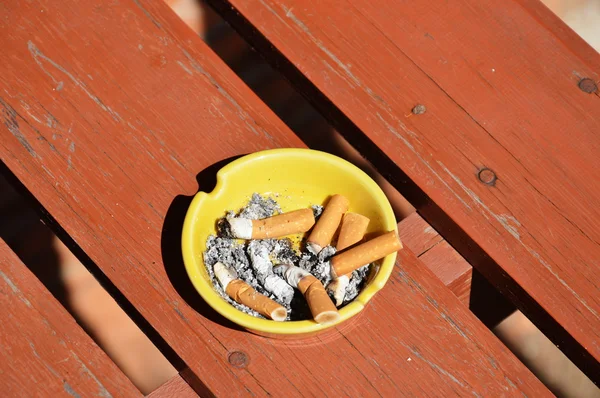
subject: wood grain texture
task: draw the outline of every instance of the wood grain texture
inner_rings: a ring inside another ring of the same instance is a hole
[[[598,80],[598,72],[572,52],[569,41],[555,36],[531,14],[532,5],[524,9],[521,3],[471,0],[405,2],[397,0],[378,2],[289,0],[213,0],[209,1],[300,88],[337,126],[352,125],[363,131],[378,148],[377,157],[366,155],[375,164],[390,166],[385,157],[403,169],[396,180],[399,190],[405,175],[445,213],[445,217],[471,237],[471,244],[438,228],[444,237],[469,260],[514,300],[549,334],[596,380],[600,379],[600,296],[599,291],[600,223],[599,128],[600,97],[582,92],[577,86],[581,76]],[[479,182],[478,173],[484,166],[494,170],[498,178],[493,187]],[[415,104],[424,104],[428,110],[422,115],[410,115]],[[434,226],[425,200],[418,210]],[[558,322],[564,330],[551,330]]]
[[[170,379],[165,383],[148,395],[149,398],[194,398],[198,396],[182,377],[178,374]]]
[[[278,146],[301,146],[300,142],[160,1],[126,2],[97,5],[85,2],[55,2],[32,6],[23,1],[3,7],[0,41],[3,47],[1,72],[4,126],[1,130],[2,159],[72,238],[161,335],[202,382],[193,386],[204,394],[235,396],[260,395],[284,391],[289,395],[320,395],[342,391],[351,395],[372,393],[421,394],[425,391],[435,393],[548,394],[541,384],[407,249],[400,254],[398,271],[357,322],[313,341],[287,342],[268,340],[240,331],[211,311],[192,288],[182,265],[180,247],[181,222],[191,195],[199,188],[211,190],[211,177],[226,157]],[[250,361],[246,368],[235,368],[226,359],[233,351],[243,351]],[[315,361],[315,354],[329,360]]]
[[[7,397],[26,396],[77,397],[94,396],[134,397],[142,395],[109,358],[90,338],[52,295],[44,287],[2,240],[0,240],[0,305],[3,309],[0,318],[0,384],[2,388],[2,395]]]

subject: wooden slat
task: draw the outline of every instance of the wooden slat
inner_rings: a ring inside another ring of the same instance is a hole
[[[229,157],[266,148],[302,144],[160,1],[138,1],[101,4],[72,1],[46,1],[34,6],[22,1],[4,5],[0,25],[2,101],[1,155],[4,162],[72,238],[125,295],[204,384],[191,383],[197,391],[205,388],[216,395],[239,396],[284,393],[290,395],[357,394],[448,394],[494,394],[507,393],[548,394],[542,385],[406,248],[399,256],[398,271],[357,322],[314,340],[295,342],[272,341],[240,331],[208,309],[185,275],[180,252],[181,225],[190,197],[198,189],[211,190],[216,169]],[[228,354],[240,350],[250,360],[244,369],[229,365]]]
[[[468,306],[470,301],[471,285],[471,277],[473,270],[469,263],[444,240],[419,257],[428,267],[462,302]]]
[[[468,307],[470,302],[472,267],[457,251],[444,240],[434,228],[430,225],[417,213],[413,213],[399,223],[398,228],[400,237],[403,243],[412,250],[423,263]]]
[[[426,221],[416,212],[403,219],[400,222],[398,226],[399,235],[403,243],[407,246],[419,257],[429,250],[437,245],[445,239]]]
[[[71,397],[98,396],[107,397],[111,395],[133,397],[142,395],[131,382],[90,338],[52,295],[44,287],[1,239],[0,242],[0,305],[2,309],[0,317],[0,384],[2,388],[2,396],[34,396]]]
[[[598,71],[591,68],[589,53],[579,59],[567,45],[572,43],[565,34],[559,38],[536,18],[549,22],[548,14],[531,15],[536,6],[529,2],[494,2],[490,0],[418,1],[248,0],[210,0],[215,7],[306,94],[344,133],[359,127],[380,149],[375,150],[361,137],[350,138],[362,145],[371,161],[402,182],[407,175],[420,190],[413,197],[421,213],[475,266],[508,294],[592,376],[600,374],[600,271],[600,195],[599,158],[600,103],[598,95],[585,94],[577,87],[580,77],[598,80]],[[488,166],[497,176],[496,184],[487,185],[478,180],[478,172]],[[428,110],[423,115],[410,115],[415,104],[424,104]],[[445,214],[440,220],[434,216],[436,210],[423,195],[434,201]],[[456,225],[470,236],[447,232]],[[394,170],[392,160],[403,170]]]
[[[194,391],[179,374],[170,379],[165,383],[155,390],[148,395],[149,398],[194,398],[199,396]]]

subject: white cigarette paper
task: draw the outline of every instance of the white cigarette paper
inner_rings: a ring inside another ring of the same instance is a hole
[[[346,290],[349,284],[350,280],[349,275],[343,275],[333,280],[326,286],[328,291],[333,294],[335,301],[336,306],[340,306],[342,304],[346,294]]]
[[[238,275],[233,267],[229,267],[224,264],[220,262],[214,264],[213,268],[215,276],[223,288],[226,289],[229,283],[234,280],[238,279]]]
[[[251,239],[253,227],[252,220],[248,219],[240,218],[230,218],[226,221],[228,221],[231,231],[232,235],[237,238],[242,239]]]
[[[233,267],[230,267],[220,262],[216,262],[213,267],[215,275],[227,295],[239,304],[242,304],[256,311],[266,317],[278,321],[285,321],[287,314],[286,309],[278,303],[274,301],[266,296],[259,293],[251,286],[239,278],[237,273]]]
[[[273,273],[273,265],[269,258],[269,251],[263,246],[250,242],[248,247],[251,263],[256,273],[258,281],[261,283],[266,290],[276,296],[279,300],[287,305],[290,304],[294,294],[293,288],[280,277]]]

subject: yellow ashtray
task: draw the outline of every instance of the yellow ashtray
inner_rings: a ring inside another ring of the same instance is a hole
[[[322,325],[312,320],[279,322],[255,317],[238,310],[222,298],[214,288],[204,264],[203,257],[208,236],[216,233],[216,222],[230,210],[236,211],[246,205],[253,193],[274,197],[284,212],[308,207],[314,204],[323,205],[331,195],[342,194],[350,200],[350,210],[370,218],[367,234],[397,230],[397,224],[391,205],[381,189],[366,173],[345,160],[327,153],[308,149],[289,148],[262,151],[239,158],[221,169],[217,174],[217,184],[211,193],[197,192],[185,217],[182,236],[182,249],[186,270],[196,290],[211,307],[227,319],[256,334],[278,337],[299,337],[328,329],[347,321],[358,314],[368,302],[386,283],[393,269],[396,258],[396,253],[387,256],[376,263],[364,287],[357,297],[339,310],[340,320],[335,323]]]

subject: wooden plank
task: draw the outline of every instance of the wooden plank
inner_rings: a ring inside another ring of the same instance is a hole
[[[469,263],[445,241],[443,241],[436,245],[419,257],[428,267],[464,304],[469,305],[471,289],[471,277],[473,269]]]
[[[173,397],[182,398],[194,398],[199,396],[194,391],[182,377],[178,374],[170,379],[165,383],[155,390],[148,395],[149,398],[169,398]]]
[[[1,239],[0,241],[0,305],[2,309],[0,328],[0,381],[3,396],[49,396],[56,397],[101,396],[141,396],[141,394],[109,358],[90,338],[60,304],[44,287]]]
[[[404,245],[410,248],[415,254],[467,307],[469,306],[471,289],[471,276],[473,271],[471,265],[443,239],[435,229],[430,225],[417,213],[413,213],[401,221],[398,225],[399,235]]]
[[[573,55],[580,58],[591,68],[595,70],[600,63],[600,54],[572,29],[562,21],[560,17],[547,7],[545,4],[538,0],[515,0],[524,8],[543,26],[553,35],[563,42],[566,48],[571,51]]]
[[[398,229],[399,235],[403,243],[407,246],[419,257],[432,248],[444,240],[442,236],[416,212],[403,219],[398,225]]]
[[[598,72],[572,53],[569,40],[556,37],[531,14],[533,4],[525,8],[519,3],[471,0],[406,2],[391,0],[381,2],[286,0],[210,0],[211,4],[277,66],[354,143],[363,147],[363,153],[401,188],[411,179],[416,193],[405,191],[422,214],[456,248],[528,314],[550,336],[581,366],[596,379],[600,378],[600,298],[599,292],[600,215],[599,139],[599,97],[582,92],[577,85],[582,76],[598,81]],[[489,167],[497,178],[490,184],[481,183],[478,172]],[[416,104],[425,104],[427,111],[419,116],[410,114]],[[362,129],[371,141],[356,132]]]
[[[72,237],[71,246],[83,248],[93,262],[85,262],[94,271],[96,265],[135,306],[202,382],[189,384],[203,396],[209,394],[233,396],[274,393],[320,395],[342,391],[355,395],[369,392],[419,394],[425,391],[466,394],[470,392],[548,394],[536,378],[406,249],[400,256],[399,270],[358,321],[311,341],[287,342],[268,340],[238,330],[211,311],[192,288],[183,268],[180,249],[181,224],[192,194],[198,189],[211,190],[215,171],[230,157],[257,150],[281,146],[302,146],[300,142],[160,1],[126,2],[97,5],[92,3],[48,1],[34,7],[25,2],[6,5],[2,16],[10,15],[10,25],[0,22],[0,43],[7,50],[0,55],[4,125],[0,142],[2,160],[54,217],[56,229],[60,225]],[[229,364],[229,354],[240,351],[249,361],[244,369]],[[314,361],[316,353],[327,361]]]

